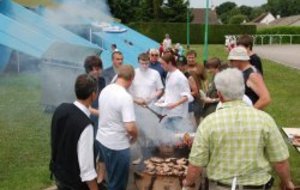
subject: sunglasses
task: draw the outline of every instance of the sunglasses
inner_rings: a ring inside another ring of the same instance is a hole
[[[156,54],[151,54],[151,56],[154,56],[158,57],[160,55]]]

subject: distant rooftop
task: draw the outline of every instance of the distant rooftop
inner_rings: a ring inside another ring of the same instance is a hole
[[[207,9],[201,8],[192,8],[193,19],[191,23],[196,24],[204,24],[205,22],[205,10]],[[220,24],[218,20],[217,14],[215,10],[213,10],[209,9],[209,24]]]

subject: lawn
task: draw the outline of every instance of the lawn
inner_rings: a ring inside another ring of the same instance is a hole
[[[49,143],[49,132],[51,115],[44,113],[41,104],[41,92],[40,75],[37,73],[22,73],[20,74],[4,74],[0,75],[0,100],[1,98],[0,110],[0,190],[35,190],[42,189],[51,185],[49,177],[48,166],[50,150]],[[272,115],[279,126],[290,127],[299,127],[300,119],[300,87],[299,83],[300,75],[300,71],[264,60],[263,64],[265,72],[265,79],[272,96],[273,101],[266,111]],[[290,146],[290,161],[293,179],[298,184],[300,184],[300,153],[296,152],[294,148]],[[210,46],[209,51],[210,56],[217,56],[224,60],[226,56],[223,46]],[[197,52],[201,52],[203,46],[192,46]],[[200,60],[202,55],[197,58]]]
[[[20,4],[24,6],[31,7],[36,7],[40,5],[46,6],[50,6],[50,7],[55,5],[55,2],[52,0],[12,0],[15,2]]]

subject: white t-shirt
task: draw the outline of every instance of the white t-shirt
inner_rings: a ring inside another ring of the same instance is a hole
[[[144,71],[139,68],[135,69],[135,76],[132,84],[129,90],[131,94],[134,98],[142,98],[147,101],[148,100],[154,100],[155,95],[157,91],[163,89],[163,85],[159,74],[157,71],[150,68]]]
[[[167,48],[172,48],[172,40],[169,38],[165,38],[163,41],[163,47],[165,51]]]
[[[188,101],[187,101],[173,109],[169,109],[165,108],[163,113],[170,117],[171,117],[179,116],[185,118],[188,116],[188,102],[194,101],[193,100],[193,99],[187,78],[186,78],[182,72],[177,69],[176,70],[172,72],[168,72],[166,79],[165,93],[163,97],[160,99],[162,100],[167,104],[174,103],[178,101],[184,96],[188,97]]]
[[[99,142],[108,148],[114,150],[123,150],[130,147],[129,138],[124,123],[131,122],[135,121],[135,117],[133,100],[130,94],[126,90],[125,88],[117,84],[111,84],[103,89],[99,97],[99,107],[100,113],[98,126],[98,130],[96,138]]]

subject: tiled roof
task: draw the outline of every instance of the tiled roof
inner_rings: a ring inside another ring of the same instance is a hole
[[[279,19],[277,19],[271,22],[270,25],[282,26],[286,26],[291,25],[296,22],[300,21],[300,15],[293,15],[295,16],[283,17]]]
[[[191,23],[196,24],[204,24],[205,22],[205,9],[203,8],[192,8],[193,20],[192,19]],[[213,10],[209,9],[209,24],[220,24],[218,20],[217,14],[215,10]]]

